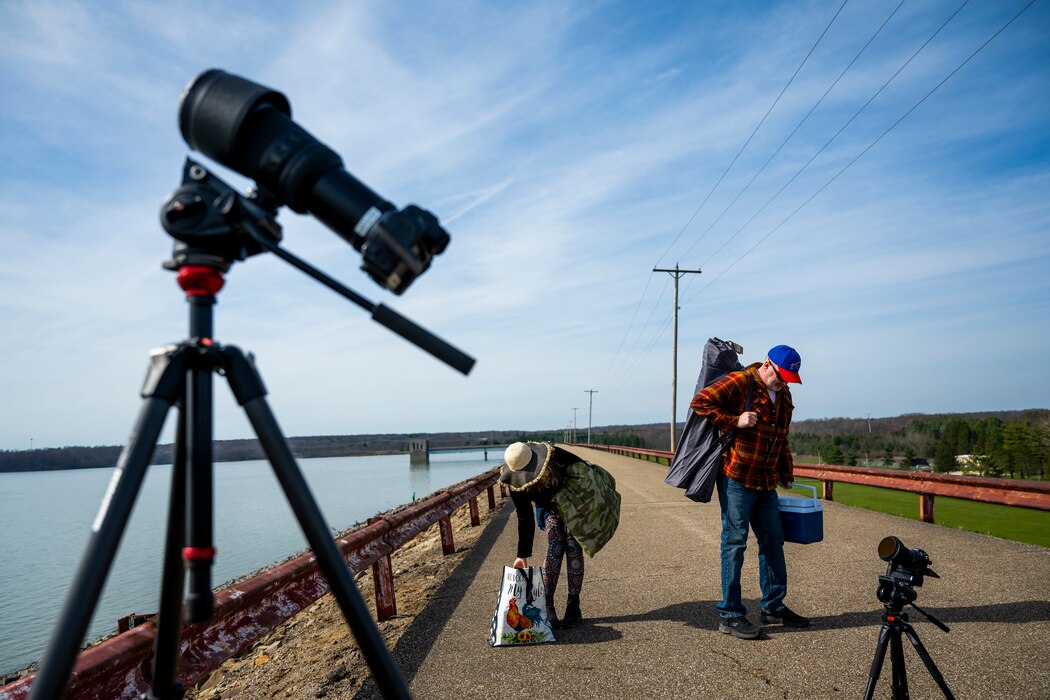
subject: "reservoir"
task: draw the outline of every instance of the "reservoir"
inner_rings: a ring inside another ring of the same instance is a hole
[[[41,658],[91,533],[91,526],[114,470],[107,468],[40,472],[0,473],[0,530],[3,546],[3,562],[0,566],[0,675]],[[502,449],[490,449],[486,460],[482,451],[431,453],[429,466],[410,465],[408,454],[395,455],[300,459],[299,465],[333,535],[372,516],[485,472],[501,463]],[[217,552],[212,575],[213,587],[282,560],[308,545],[267,461],[250,461],[214,464],[214,542]],[[154,465],[149,468],[89,630],[87,640],[115,631],[117,619],[127,614],[157,611],[171,471],[171,465]]]

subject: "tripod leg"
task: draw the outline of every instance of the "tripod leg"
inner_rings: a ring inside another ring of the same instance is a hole
[[[214,610],[214,599],[211,588],[211,572],[215,554],[213,532],[213,472],[212,449],[213,426],[212,405],[212,367],[194,366],[192,362],[187,378],[185,411],[187,415],[186,457],[188,466],[187,479],[187,494],[188,526],[183,554],[188,572],[188,584],[186,604],[188,622],[205,622],[212,618]]]
[[[900,629],[895,627],[891,630],[890,646],[890,650],[892,670],[892,688],[894,700],[909,700],[910,696],[908,688]]]
[[[880,630],[876,650],[869,673],[869,679],[864,696],[864,700],[872,700],[874,690],[880,675],[885,656],[890,635],[890,629],[888,624],[883,624]]]
[[[906,625],[904,631],[909,640],[924,663],[930,674],[941,690],[947,700],[955,700],[945,681],[928,652],[917,636],[917,634],[910,625]]]
[[[184,689],[177,679],[180,635],[182,624],[182,600],[185,574],[182,556],[182,549],[185,541],[186,499],[186,411],[180,410],[173,460],[167,529],[163,565],[162,580],[156,625],[153,674],[150,693],[143,700],[158,700],[164,698],[182,698]]]
[[[180,395],[184,382],[184,361],[180,350],[161,355],[155,353],[143,393],[146,400],[142,407],[128,444],[121,453],[99,512],[92,526],[93,534],[73,580],[65,603],[31,689],[30,700],[57,698],[61,697],[72,671],[80,645],[86,633],[133,506],[151,459],[168,411]]]
[[[349,568],[342,556],[322,515],[265,399],[265,389],[255,369],[237,348],[227,345],[222,350],[227,378],[238,402],[244,409],[255,431],[337,601],[383,695],[388,698],[410,698],[407,688],[391,655],[355,584]]]

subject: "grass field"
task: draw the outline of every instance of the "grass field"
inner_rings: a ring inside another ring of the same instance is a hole
[[[935,500],[935,520],[937,524],[1046,547],[1050,547],[1050,512],[1018,507],[1006,506],[938,496]],[[919,519],[919,496],[913,493],[860,485],[836,482],[834,489],[835,502],[917,520]],[[800,477],[796,482],[816,486],[820,494],[820,481]]]

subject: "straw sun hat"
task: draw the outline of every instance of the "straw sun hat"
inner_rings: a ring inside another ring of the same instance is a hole
[[[530,486],[540,479],[550,461],[553,450],[549,444],[534,442],[516,442],[507,447],[504,454],[504,463],[501,467],[499,480],[515,491],[520,491]]]

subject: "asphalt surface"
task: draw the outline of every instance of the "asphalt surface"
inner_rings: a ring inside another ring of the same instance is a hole
[[[662,482],[667,467],[597,451],[573,449],[583,457],[606,467],[615,477],[622,497],[621,523],[613,540],[586,564],[581,626],[558,633],[558,643],[514,648],[489,648],[487,638],[503,566],[513,562],[516,542],[515,520],[509,498],[460,567],[448,578],[426,611],[417,617],[393,652],[415,698],[649,698],[760,699],[863,698],[885,609],[874,593],[885,566],[875,551],[881,538],[895,534],[909,547],[925,549],[941,579],[927,578],[915,602],[952,628],[946,635],[911,607],[906,608],[915,631],[956,698],[1050,699],[1050,550],[825,502],[823,542],[785,545],[790,584],[786,604],[812,620],[811,628],[800,630],[765,625],[758,640],[740,640],[718,632],[715,607],[720,597],[718,503],[695,504]],[[944,697],[907,638],[902,644],[911,699]],[[752,535],[745,558],[742,589],[751,620],[758,624],[757,546]],[[891,663],[888,654],[873,697],[890,698]],[[559,612],[565,607],[564,572],[557,593]],[[543,538],[538,536],[534,565],[542,564]],[[356,697],[377,697],[375,688],[367,686]]]

